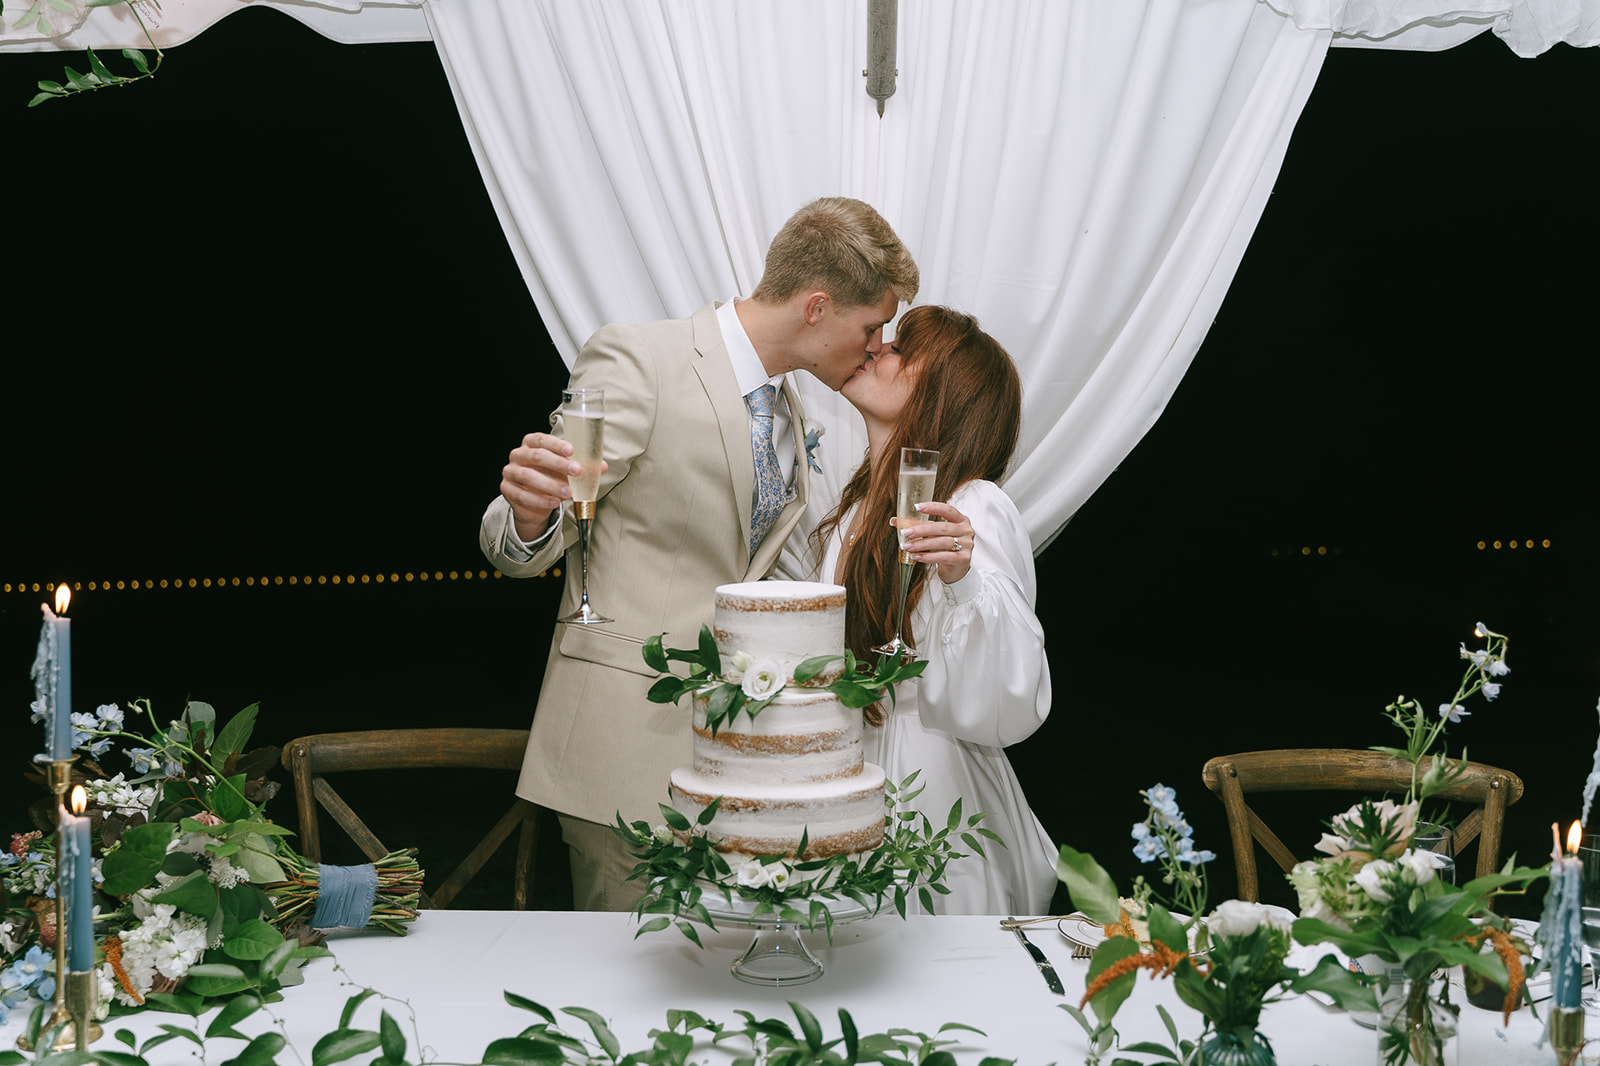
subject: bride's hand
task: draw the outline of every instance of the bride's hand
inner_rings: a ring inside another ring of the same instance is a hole
[[[936,565],[940,580],[946,584],[952,584],[964,578],[970,569],[975,534],[968,518],[949,503],[931,501],[917,506],[920,512],[936,520],[907,525],[901,530],[905,537],[906,549],[916,561]]]

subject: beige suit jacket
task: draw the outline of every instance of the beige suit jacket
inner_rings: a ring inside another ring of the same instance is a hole
[[[571,386],[606,389],[604,456],[608,465],[591,531],[589,590],[591,605],[614,620],[610,625],[556,626],[517,792],[528,800],[593,822],[611,823],[617,814],[658,824],[671,769],[690,763],[690,708],[649,703],[645,695],[657,676],[642,660],[643,640],[663,632],[668,647],[695,647],[700,626],[712,622],[714,589],[721,584],[762,578],[772,570],[785,539],[803,515],[809,484],[800,396],[792,381],[784,382],[797,458],[793,497],[752,560],[747,545],[755,479],[747,413],[711,304],[684,320],[602,327],[585,345],[572,368]],[[533,576],[566,559],[562,615],[575,608],[579,590],[577,532],[568,510],[560,531],[527,562],[517,562],[506,551],[511,509],[499,496],[483,515],[479,541],[487,559],[509,576]]]

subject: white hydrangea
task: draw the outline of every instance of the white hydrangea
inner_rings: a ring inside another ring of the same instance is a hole
[[[147,816],[157,799],[157,788],[131,785],[126,782],[124,774],[120,773],[109,779],[91,782],[86,786],[91,800],[98,806],[126,815],[143,814]]]

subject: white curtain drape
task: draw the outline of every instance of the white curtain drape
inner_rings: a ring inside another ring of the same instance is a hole
[[[191,40],[223,18],[248,6],[270,7],[291,16],[326,37],[345,43],[370,43],[429,40],[431,35],[419,0],[275,0],[161,0],[140,0],[134,5],[121,3],[94,7],[89,0],[6,0],[0,23],[0,52],[133,48],[148,48],[151,40],[163,50]]]
[[[1155,423],[1199,347],[1258,220],[1331,35],[1301,28],[1255,0],[948,0],[900,5],[898,89],[881,121],[863,86],[867,0],[830,0],[802,5],[711,0],[438,0],[426,9],[486,183],[551,336],[569,364],[587,335],[605,322],[683,316],[709,299],[749,293],[760,275],[766,242],[795,208],[820,195],[853,195],[877,206],[913,250],[924,277],[918,303],[945,303],[973,313],[1016,356],[1026,391],[1021,445],[1008,485],[1040,550]],[[805,375],[807,413],[825,423],[824,482],[832,491],[859,461],[866,441],[853,410]]]
[[[1299,28],[1333,31],[1335,44],[1425,50],[1449,48],[1485,30],[1492,30],[1515,54],[1533,59],[1559,42],[1582,48],[1600,44],[1600,0],[1261,0],[1291,18]]]
[[[585,337],[602,323],[686,315],[707,300],[752,291],[768,239],[795,208],[818,195],[853,195],[877,205],[912,249],[923,271],[919,302],[943,302],[974,313],[1016,357],[1025,382],[1024,436],[1007,487],[1021,508],[1036,550],[1047,543],[1157,419],[1206,333],[1257,221],[1329,42],[1329,32],[1305,29],[1255,0],[925,0],[900,6],[898,90],[881,121],[863,87],[867,0],[799,4],[714,0],[436,0],[426,9],[467,130],[509,241],[556,345],[569,364]],[[807,413],[826,424],[824,484],[836,488],[864,451],[859,418],[835,395],[806,377]]]

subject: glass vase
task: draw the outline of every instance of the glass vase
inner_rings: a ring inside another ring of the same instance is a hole
[[[1448,1000],[1449,987],[1444,971],[1438,971],[1423,979],[1404,977],[1392,982],[1379,996],[1378,1034],[1378,1066],[1455,1066],[1459,1058],[1458,1019],[1459,1007]]]
[[[1191,1060],[1197,1066],[1277,1066],[1276,1057],[1267,1039],[1259,1032],[1252,1032],[1250,1041],[1246,1041],[1237,1030],[1220,1030],[1214,1032],[1200,1044],[1196,1057]]]

